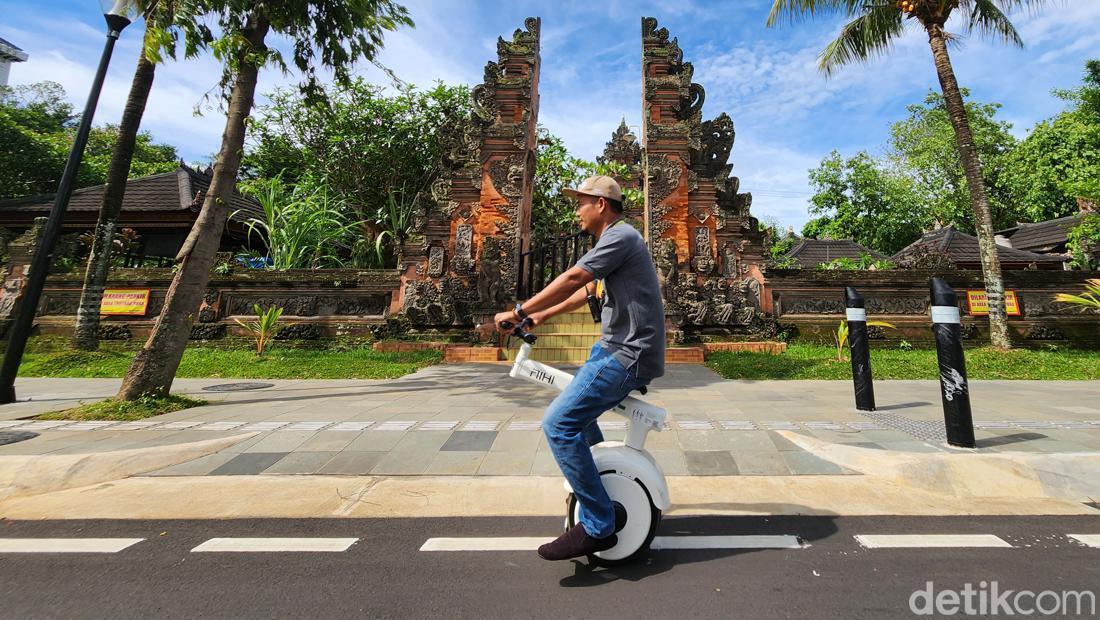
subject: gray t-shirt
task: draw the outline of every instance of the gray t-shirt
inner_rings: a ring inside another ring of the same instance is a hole
[[[628,369],[637,362],[639,379],[648,380],[664,375],[665,341],[665,320],[662,296],[655,268],[645,241],[635,228],[625,221],[619,221],[604,231],[595,246],[578,261],[577,266],[589,272],[596,278],[604,281],[604,298],[601,345],[611,350],[612,354]]]

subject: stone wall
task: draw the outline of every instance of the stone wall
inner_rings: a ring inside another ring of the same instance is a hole
[[[383,324],[389,316],[393,296],[399,285],[399,272],[392,270],[350,270],[293,270],[282,272],[246,270],[227,275],[212,274],[206,294],[192,328],[192,339],[218,339],[230,335],[244,335],[245,331],[233,319],[247,322],[254,319],[253,305],[284,307],[281,323],[288,326],[277,338],[306,340],[344,336],[371,337],[371,327]],[[162,308],[173,274],[172,269],[113,269],[107,288],[151,289],[150,302],[144,317],[105,317],[101,322],[101,335],[107,339],[143,338],[147,336]],[[40,333],[71,336],[79,303],[83,273],[49,277],[39,305],[36,321]]]
[[[937,275],[943,277],[958,292],[964,336],[973,341],[988,341],[988,321],[986,316],[970,316],[965,290],[982,290],[984,286],[981,271],[938,272],[923,270],[847,271],[802,270],[769,270],[766,275],[762,310],[774,314],[780,326],[795,326],[798,339],[832,342],[832,334],[844,315],[843,291],[845,286],[853,286],[864,296],[869,320],[882,320],[894,324],[898,329],[871,328],[872,339],[888,341],[931,342],[928,287],[930,278]],[[1054,302],[1054,294],[1063,292],[1079,294],[1088,278],[1100,277],[1097,272],[1049,271],[1005,271],[1005,289],[1015,291],[1021,307],[1021,317],[1009,317],[1010,330],[1015,340],[1023,344],[1058,343],[1093,347],[1100,346],[1100,313]]]

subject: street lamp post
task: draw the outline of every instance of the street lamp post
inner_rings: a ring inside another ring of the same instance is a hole
[[[16,399],[14,384],[49,270],[50,260],[60,233],[66,209],[73,189],[73,185],[89,135],[95,110],[115,43],[123,29],[141,13],[137,0],[100,0],[108,29],[107,38],[93,83],[81,118],[81,122],[68,158],[46,226],[32,260],[22,297],[16,309],[0,373],[0,404],[13,403]]]

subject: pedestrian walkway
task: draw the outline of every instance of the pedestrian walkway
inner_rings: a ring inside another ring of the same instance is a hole
[[[0,454],[74,454],[175,444],[255,432],[256,436],[215,454],[147,474],[154,476],[206,476],[272,474],[381,475],[471,475],[494,476],[558,475],[557,468],[540,429],[539,419],[555,392],[509,378],[503,365],[472,364],[430,367],[400,379],[386,381],[346,380],[327,381],[184,379],[176,381],[174,391],[207,399],[210,405],[134,422],[31,421],[28,417],[115,394],[119,379],[20,379],[17,383],[18,403],[0,407],[0,433],[33,433],[33,439],[0,445]],[[727,381],[702,365],[676,365],[643,398],[670,411],[667,432],[651,433],[646,445],[668,475],[835,475],[856,473],[804,451],[775,431],[794,431],[833,443],[904,452],[947,452],[937,383],[930,381],[881,381],[876,384],[879,411],[864,414],[853,409],[852,386],[846,381]],[[1100,452],[1100,382],[974,381],[971,386],[978,448],[983,452]],[[607,439],[622,439],[626,420],[609,413],[599,421]]]

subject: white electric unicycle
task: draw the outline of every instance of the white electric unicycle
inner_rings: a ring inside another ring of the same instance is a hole
[[[625,441],[605,441],[590,448],[605,488],[615,507],[617,545],[588,557],[595,563],[606,566],[628,563],[645,551],[654,538],[662,512],[670,507],[669,493],[663,473],[656,461],[644,448],[646,436],[650,430],[662,431],[666,426],[667,411],[629,396],[613,409],[629,421]],[[573,380],[574,376],[529,358],[537,336],[522,330],[527,321],[517,326],[505,322],[501,325],[523,341],[509,375],[562,391]],[[566,481],[567,503],[566,529],[573,527],[579,520],[579,503]],[[643,386],[639,391],[643,394],[647,391]]]

